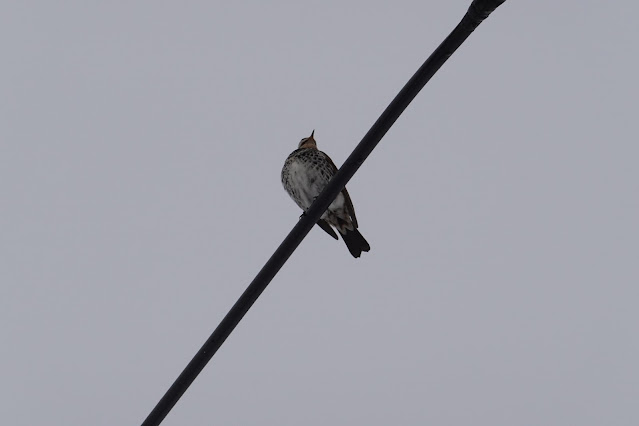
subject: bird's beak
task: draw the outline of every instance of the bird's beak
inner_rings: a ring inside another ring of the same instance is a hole
[[[313,138],[314,134],[314,130],[313,130],[309,138],[311,139],[315,139]]]

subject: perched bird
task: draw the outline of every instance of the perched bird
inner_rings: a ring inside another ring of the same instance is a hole
[[[297,149],[290,154],[286,160],[281,173],[281,181],[286,191],[296,203],[305,213],[338,169],[328,155],[317,149],[313,131],[310,136],[301,140]],[[338,230],[353,257],[358,258],[362,251],[366,252],[370,251],[370,246],[358,230],[358,226],[352,202],[345,187],[337,196],[317,223],[324,231],[337,240],[337,235],[331,225]]]

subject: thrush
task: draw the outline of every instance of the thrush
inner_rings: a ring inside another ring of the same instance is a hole
[[[317,149],[313,131],[310,137],[303,138],[300,142],[297,149],[290,154],[284,164],[281,174],[281,181],[286,191],[295,202],[305,213],[333,176],[337,173],[337,168],[328,155]],[[358,258],[362,252],[370,251],[370,246],[358,230],[358,225],[352,201],[345,187],[337,196],[316,224],[336,240],[339,238],[331,226],[335,227],[341,236],[353,257]]]

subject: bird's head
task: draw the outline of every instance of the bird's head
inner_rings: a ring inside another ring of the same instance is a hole
[[[298,150],[300,148],[313,149],[317,149],[316,141],[315,140],[313,136],[314,136],[314,129],[310,136],[302,139],[301,140],[298,146]]]

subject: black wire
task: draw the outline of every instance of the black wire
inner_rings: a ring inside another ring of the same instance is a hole
[[[451,33],[430,56],[403,88],[373,125],[309,209],[301,218],[230,310],[209,338],[144,421],[141,426],[158,426],[234,329],[331,203],[398,118],[428,81],[483,20],[506,0],[474,0],[462,20]]]

